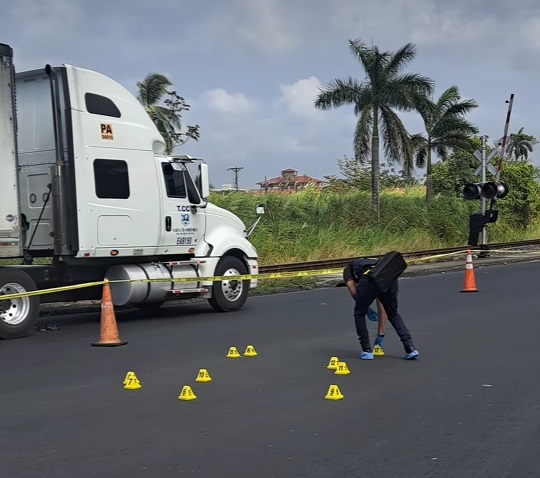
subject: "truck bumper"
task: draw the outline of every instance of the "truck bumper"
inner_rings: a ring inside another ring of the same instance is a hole
[[[254,275],[259,273],[258,268],[258,261],[255,259],[247,259],[247,262],[249,266],[249,270],[248,273]],[[250,289],[257,287],[258,283],[258,279],[252,279],[250,285]]]

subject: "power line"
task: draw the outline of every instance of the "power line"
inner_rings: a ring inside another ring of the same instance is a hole
[[[232,171],[235,173],[234,186],[237,191],[238,189],[238,172],[244,169],[243,167],[230,167],[232,168],[228,168],[227,171]]]

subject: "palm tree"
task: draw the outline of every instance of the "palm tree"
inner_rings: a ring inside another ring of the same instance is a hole
[[[460,101],[461,97],[457,86],[451,86],[442,93],[437,101],[430,101],[421,105],[419,111],[424,123],[426,134],[416,134],[411,137],[416,159],[416,166],[421,168],[426,167],[426,201],[430,202],[433,194],[432,179],[432,152],[436,153],[439,158],[446,160],[451,152],[456,149],[471,151],[474,147],[471,136],[478,133],[478,128],[463,117],[479,105],[472,99]]]
[[[523,132],[524,128],[522,126],[517,133],[510,134],[509,139],[506,149],[506,151],[511,158],[513,154],[515,161],[522,160],[528,160],[528,153],[533,151],[533,145],[538,144],[538,140],[533,136],[527,134]]]
[[[362,83],[352,78],[332,80],[321,92],[315,100],[315,107],[324,110],[353,103],[355,115],[359,117],[355,128],[353,144],[356,160],[361,164],[367,163],[371,154],[372,206],[378,221],[380,219],[379,202],[379,128],[381,131],[385,153],[390,161],[403,162],[403,158],[410,153],[410,139],[405,127],[393,109],[408,111],[416,109],[433,90],[434,82],[430,78],[414,73],[402,73],[403,68],[415,58],[417,48],[410,42],[394,52],[380,51],[377,46],[368,47],[359,39],[353,41],[349,39],[349,49],[361,65],[366,76]]]
[[[137,98],[144,107],[163,137],[166,145],[166,154],[171,154],[177,140],[180,134],[176,130],[181,128],[181,118],[180,111],[189,108],[177,94],[173,91],[169,91],[168,87],[172,86],[172,82],[164,75],[156,73],[149,73],[143,80],[136,83],[138,89]],[[164,101],[166,107],[158,104],[166,94],[172,98]]]

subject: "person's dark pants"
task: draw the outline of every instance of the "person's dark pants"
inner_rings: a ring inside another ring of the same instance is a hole
[[[364,352],[372,352],[365,316],[370,305],[377,297],[384,307],[389,321],[395,330],[403,345],[406,353],[409,353],[415,350],[411,335],[398,311],[398,283],[397,279],[386,292],[381,292],[373,281],[366,277],[362,276],[359,281],[356,287],[356,292],[354,312],[355,325],[360,344]]]

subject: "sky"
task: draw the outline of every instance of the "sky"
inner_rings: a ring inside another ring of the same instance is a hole
[[[352,139],[356,121],[352,105],[320,112],[312,104],[318,92],[332,79],[350,77],[363,81],[363,70],[348,49],[348,39],[360,39],[383,50],[396,50],[410,41],[416,45],[417,56],[407,70],[427,75],[436,82],[436,97],[449,86],[457,85],[463,98],[473,98],[480,105],[469,117],[489,139],[490,145],[503,135],[509,95],[515,94],[509,134],[523,128],[540,139],[538,113],[540,105],[540,2],[533,0],[454,0],[450,3],[439,0],[387,0],[379,2],[363,0],[155,0],[151,1],[133,0],[19,0],[2,5],[0,15],[0,42],[13,46],[17,71],[39,68],[47,64],[70,64],[99,71],[136,93],[136,82],[150,72],[164,73],[173,81],[175,89],[192,108],[183,114],[184,125],[199,124],[201,136],[199,142],[190,140],[174,152],[204,158],[209,165],[211,183],[218,188],[234,181],[230,167],[240,167],[239,188],[258,188],[256,182],[279,175],[282,169],[293,168],[300,173],[321,179],[328,175],[340,175],[337,159],[353,155]],[[417,113],[399,113],[410,133],[423,132],[423,125]]]

